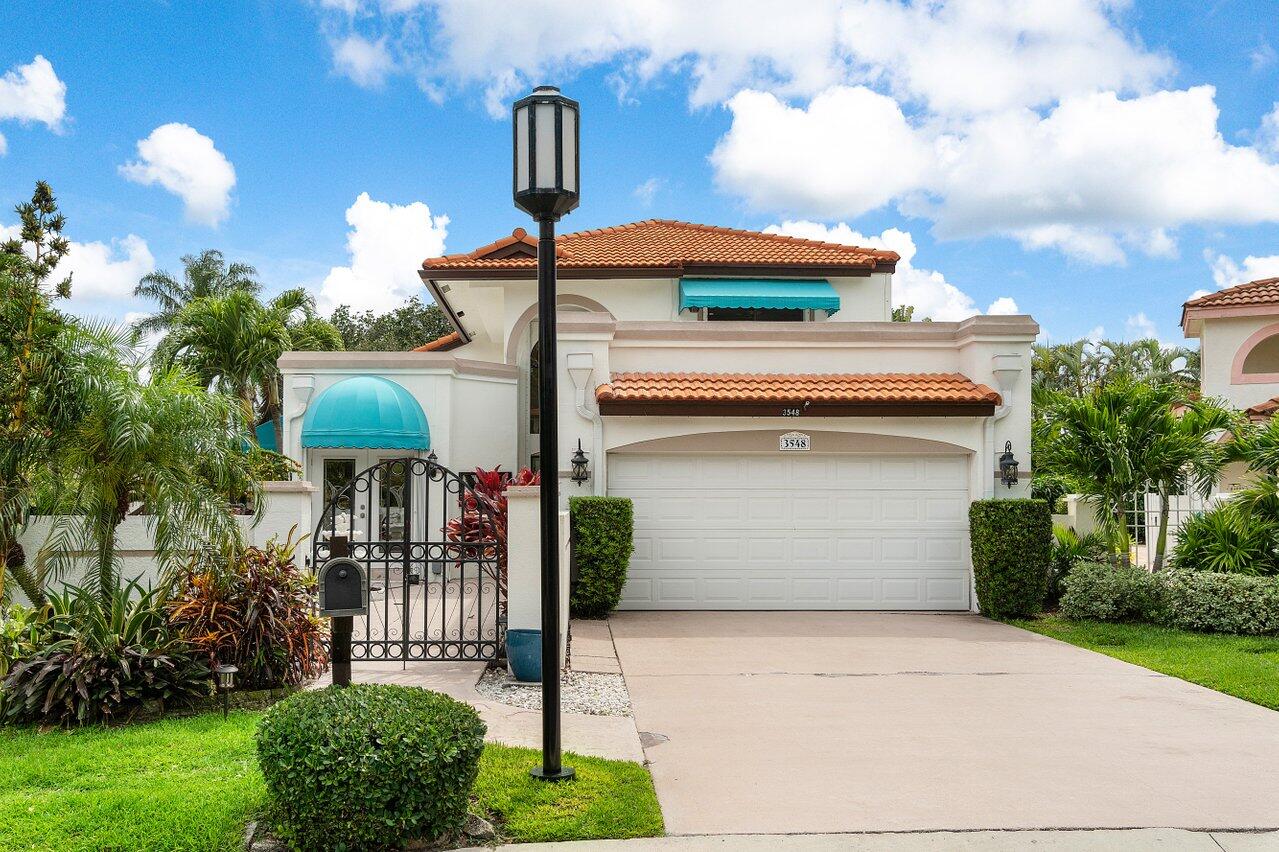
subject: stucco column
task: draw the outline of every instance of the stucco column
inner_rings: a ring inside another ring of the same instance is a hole
[[[303,480],[265,481],[260,483],[263,492],[261,504],[257,507],[256,524],[245,530],[247,543],[262,548],[273,535],[283,544],[291,528],[296,527],[293,537],[295,542],[303,536],[313,534],[312,517],[312,495],[319,489],[310,482]]]
[[[506,489],[507,504],[507,629],[541,629],[540,507],[538,486],[511,486]],[[559,523],[561,552],[560,565],[560,666],[564,666],[569,616],[569,569],[567,512],[562,512]]]

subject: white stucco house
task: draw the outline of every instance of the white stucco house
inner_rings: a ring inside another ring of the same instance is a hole
[[[891,285],[896,253],[663,219],[562,235],[557,241],[561,458],[566,463],[580,443],[590,460],[591,478],[579,486],[561,469],[561,494],[619,495],[634,500],[637,537],[622,607],[641,609],[974,609],[967,530],[968,503],[991,496],[1029,496],[1031,361],[1038,325],[1028,316],[975,316],[961,322],[891,323]],[[536,409],[537,353],[535,288],[536,240],[520,229],[472,252],[426,259],[420,272],[424,286],[452,322],[455,331],[412,352],[288,353],[280,361],[285,383],[284,448],[316,485],[314,516],[340,483],[378,460],[433,452],[450,469],[537,466],[537,436],[544,413]],[[401,523],[373,489],[342,510]],[[998,458],[1008,442],[1021,466],[1019,486],[999,485]]]
[[[1255,422],[1268,421],[1279,408],[1279,278],[1266,278],[1224,289],[1184,303],[1181,323],[1185,337],[1199,340],[1201,365],[1201,395],[1217,398],[1244,412]],[[1227,467],[1221,481],[1221,490],[1231,490],[1246,482],[1245,466],[1239,463]]]

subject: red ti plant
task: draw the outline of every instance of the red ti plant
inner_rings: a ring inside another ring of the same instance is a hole
[[[507,486],[540,485],[540,474],[527,468],[522,469],[515,474],[503,471],[498,467],[488,471],[478,467],[474,471],[474,487],[463,490],[462,511],[460,517],[449,520],[444,530],[449,540],[459,542],[491,542],[498,550],[498,564],[495,579],[499,592],[500,608],[499,615],[505,616],[507,582],[507,521],[508,513]],[[484,556],[492,556],[491,548]]]

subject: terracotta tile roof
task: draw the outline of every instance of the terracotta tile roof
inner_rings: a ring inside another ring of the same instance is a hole
[[[414,348],[410,351],[419,352],[439,351],[451,349],[461,341],[460,335],[457,331],[453,331],[423,345]]]
[[[1000,395],[988,386],[975,383],[961,374],[738,374],[716,373],[613,373],[610,382],[596,388],[596,399],[602,402],[740,402],[797,403],[807,401],[815,403],[1001,403]]]
[[[1228,288],[1188,301],[1184,304],[1185,308],[1255,305],[1279,305],[1279,277],[1258,280]]]
[[[1250,420],[1257,421],[1269,420],[1279,409],[1279,397],[1275,397],[1247,408],[1245,412]]]
[[[668,269],[677,271],[700,266],[845,268],[863,270],[895,264],[900,257],[894,252],[721,227],[657,219],[557,236],[557,257],[561,269]],[[519,227],[510,236],[468,253],[426,259],[422,267],[428,271],[466,270],[477,271],[533,271],[536,267],[536,240]]]

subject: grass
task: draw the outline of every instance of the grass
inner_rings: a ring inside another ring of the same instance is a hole
[[[98,728],[40,733],[30,728],[0,728],[0,850],[103,850],[198,850],[204,852],[241,849],[243,827],[265,808],[266,795],[252,740],[259,713],[237,712],[224,722],[219,714],[112,729]],[[640,764],[566,755],[566,763],[578,771],[578,781],[552,785],[536,782],[526,774],[541,756],[533,749],[487,745],[484,753],[471,808],[496,820],[501,836],[512,841],[567,840],[661,835],[663,823],[649,774]]]
[[[1069,621],[1058,616],[1044,616],[1037,619],[1013,621],[1019,627],[1220,691],[1269,708],[1279,710],[1279,638],[1198,633],[1145,624],[1119,624]]]

